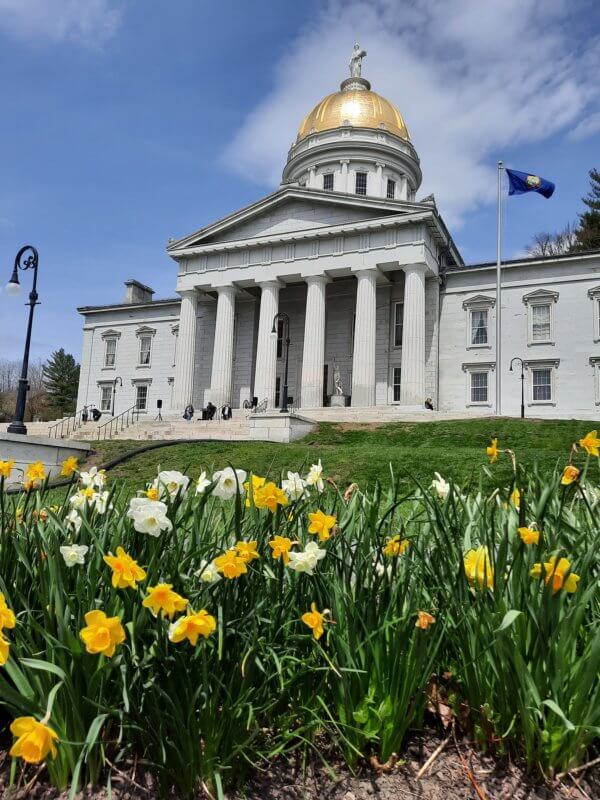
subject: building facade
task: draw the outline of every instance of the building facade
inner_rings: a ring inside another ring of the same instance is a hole
[[[420,162],[399,111],[373,91],[354,62],[351,77],[306,115],[288,155],[279,189],[259,201],[168,245],[167,252],[177,265],[176,298],[153,301],[151,288],[128,280],[124,304],[79,308],[85,322],[78,408],[93,404],[107,413],[118,413],[133,405],[150,414],[160,400],[164,414],[180,414],[189,403],[198,408],[207,404],[240,406],[254,398],[270,407],[279,406],[284,382],[286,339],[290,340],[288,382],[290,404],[306,413],[329,404],[331,396],[355,407],[398,405],[401,412],[422,409],[428,397],[439,410],[494,414],[495,376],[502,370],[502,413],[520,413],[520,363],[511,374],[510,359],[520,357],[524,364],[525,403],[531,416],[595,418],[600,407],[600,254],[510,262],[503,267],[503,364],[495,364],[495,265],[465,265],[431,197],[416,200],[421,181]]]

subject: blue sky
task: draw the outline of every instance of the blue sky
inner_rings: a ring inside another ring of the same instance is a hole
[[[0,188],[0,283],[7,281],[16,251],[22,243],[34,243],[40,251],[40,305],[36,311],[32,355],[42,358],[61,345],[79,357],[81,320],[75,306],[121,301],[124,280],[132,276],[151,284],[158,297],[173,296],[176,266],[165,254],[166,239],[184,235],[274,190],[296,129],[305,113],[345,77],[348,56],[356,39],[368,50],[362,71],[376,89],[396,103],[404,115],[424,170],[423,195],[432,191],[467,262],[493,259],[495,251],[495,161],[543,175],[557,182],[557,192],[549,202],[538,196],[513,197],[508,204],[505,256],[518,256],[534,232],[557,229],[575,218],[587,186],[587,169],[600,165],[600,106],[597,76],[600,65],[600,8],[594,0],[492,0],[484,4],[470,0],[329,0],[298,3],[279,0],[227,1],[89,0],[0,0],[0,151],[3,155]],[[0,359],[21,357],[26,314],[23,301],[0,294]]]

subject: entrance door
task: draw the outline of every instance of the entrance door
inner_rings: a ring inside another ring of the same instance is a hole
[[[328,385],[329,365],[325,362],[323,373],[323,406],[327,406],[328,394]]]

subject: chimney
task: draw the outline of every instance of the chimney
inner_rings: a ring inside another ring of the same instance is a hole
[[[128,279],[125,283],[126,290],[124,302],[126,304],[151,303],[154,290],[138,281],[133,279]]]

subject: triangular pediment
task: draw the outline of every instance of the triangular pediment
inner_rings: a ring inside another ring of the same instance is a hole
[[[168,253],[176,256],[177,251],[194,246],[246,241],[267,236],[275,236],[358,222],[406,213],[413,213],[425,210],[422,205],[381,199],[314,190],[297,187],[286,187],[180,240],[169,243]]]

